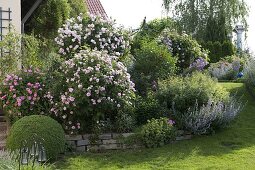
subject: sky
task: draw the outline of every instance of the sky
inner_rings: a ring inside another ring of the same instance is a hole
[[[100,0],[103,5],[109,17],[111,17],[116,20],[116,23],[124,26],[127,28],[138,28],[146,15],[146,21],[149,21],[156,18],[160,18],[164,16],[164,13],[162,9],[162,0]],[[255,35],[255,0],[245,0],[250,8],[250,14],[248,20],[249,28],[247,35],[248,37],[245,44],[251,49],[251,51],[255,52],[255,41],[254,43]]]

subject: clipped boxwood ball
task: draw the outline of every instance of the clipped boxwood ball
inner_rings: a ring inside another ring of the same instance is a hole
[[[39,115],[34,115],[30,116],[26,116],[15,122],[11,128],[9,135],[7,139],[7,148],[11,151],[15,151],[18,149],[20,149],[26,139],[29,149],[32,145],[34,139],[38,140],[37,141],[42,143],[45,148],[47,159],[55,159],[58,155],[60,153],[64,152],[65,146],[65,136],[64,131],[62,127],[58,122],[51,118],[47,116]]]

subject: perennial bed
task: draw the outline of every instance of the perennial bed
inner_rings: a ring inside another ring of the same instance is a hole
[[[177,33],[170,29],[162,29],[158,35],[152,36],[137,33],[132,41],[130,31],[115,27],[114,21],[91,15],[90,17],[84,18],[80,16],[68,20],[58,31],[58,35],[55,39],[59,56],[47,68],[25,67],[21,70],[6,75],[1,86],[0,99],[2,107],[13,125],[12,129],[7,141],[7,148],[12,151],[20,149],[23,157],[29,156],[29,148],[36,147],[38,142],[42,152],[48,156],[50,162],[61,153],[70,151],[81,152],[99,152],[109,150],[123,150],[127,149],[144,150],[140,148],[157,148],[166,145],[179,145],[181,150],[183,146],[178,141],[191,139],[194,134],[196,139],[201,137],[206,138],[224,128],[229,127],[243,109],[243,101],[236,95],[232,94],[219,84],[217,80],[235,80],[242,77],[243,62],[238,58],[232,56],[214,64],[209,62],[208,51],[202,48],[197,41],[190,36]],[[221,145],[226,146],[233,143],[222,140]],[[104,133],[106,132],[119,132],[117,133]],[[45,123],[47,118],[50,123]],[[34,121],[36,116],[38,120]]]
[[[254,145],[255,141],[253,127],[254,129],[254,101],[245,90],[243,83],[219,83],[232,92],[235,93],[239,91],[238,95],[244,94],[243,100],[248,102],[243,110],[240,114],[237,121],[233,122],[231,126],[224,130],[212,135],[202,136],[197,136],[189,140],[169,144],[160,148],[148,149],[140,149],[124,151],[113,151],[99,154],[93,153],[88,153],[77,156],[66,157],[64,160],[57,163],[55,167],[62,169],[107,169],[111,170],[124,169],[137,169],[141,170],[146,169],[156,169],[160,167],[162,169],[254,169],[254,159],[255,157],[254,152],[255,148]]]

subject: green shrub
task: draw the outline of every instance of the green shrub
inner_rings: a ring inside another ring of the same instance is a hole
[[[154,84],[154,86],[156,86],[159,79],[163,79],[168,77],[169,76],[174,74],[175,70],[175,60],[168,51],[166,47],[160,45],[155,41],[143,41],[141,45],[141,49],[136,50],[134,55],[135,59],[135,64],[134,62],[133,68],[131,72],[133,78],[136,85],[136,90],[142,95],[146,95],[148,89],[152,89]]]
[[[40,39],[38,39],[32,35],[23,35],[22,40],[22,65],[27,68],[31,66],[38,68],[43,65],[41,60],[40,59],[39,55],[42,42]]]
[[[218,41],[213,42],[209,41],[205,43],[202,43],[202,46],[206,49],[210,51],[208,56],[210,60],[211,63],[215,63],[219,61],[225,57],[234,55],[235,53],[235,49],[233,43],[230,41],[225,41],[222,43]]]
[[[0,48],[3,52],[4,53],[0,53],[0,79],[2,80],[4,77],[5,75],[18,70],[18,62],[21,56],[20,46],[21,36],[18,34],[14,32],[11,32],[7,34],[1,42],[0,40]]]
[[[8,74],[15,72],[19,71],[18,70],[21,66],[27,68],[32,66],[41,70],[47,70],[50,66],[53,60],[52,57],[55,53],[55,47],[52,40],[44,39],[40,38],[36,38],[33,34],[29,35],[26,34],[20,35],[19,34],[14,32],[11,32],[4,36],[4,40],[0,42],[0,49],[4,49],[2,50],[6,52],[5,54],[4,52],[0,58],[0,79],[1,79]]]
[[[176,29],[177,27],[175,21],[169,18],[163,18],[161,19],[156,19],[144,24],[142,30],[138,33],[142,36],[144,36],[151,37],[153,39],[158,37],[164,29]]]
[[[56,36],[58,28],[61,27],[65,20],[69,18],[70,10],[70,6],[67,1],[68,0],[46,0],[42,2],[42,3],[31,17],[31,18],[27,23],[26,28],[27,32],[34,32],[35,35],[42,37],[49,38],[53,38]]]
[[[158,97],[161,103],[166,103],[168,108],[171,109],[174,107],[175,113],[173,116],[176,121],[178,126],[182,127],[183,125],[182,118],[189,108],[193,107],[197,101],[199,107],[207,103],[210,99],[214,102],[225,101],[229,98],[229,94],[224,88],[217,84],[217,82],[208,76],[201,73],[197,72],[188,77],[172,77],[166,80],[160,82],[159,85]]]
[[[36,38],[35,35],[28,35],[24,34],[23,36],[22,34],[22,58],[21,56],[22,66],[26,68],[27,68],[31,66],[38,68],[42,70],[47,70],[50,66],[52,62],[51,63],[51,59],[54,54],[55,56],[57,51],[54,43],[53,40],[42,38]]]
[[[85,18],[87,15],[87,8],[86,4],[84,0],[68,0],[68,2],[70,5],[71,9],[70,13],[70,17],[76,17],[82,13]]]
[[[15,151],[19,150],[22,146],[24,141],[27,140],[29,148],[30,147],[31,147],[34,141],[30,141],[31,137],[35,134],[35,140],[42,142],[43,146],[45,147],[46,153],[48,159],[55,159],[58,155],[60,153],[64,152],[65,148],[65,136],[64,131],[59,123],[49,117],[40,115],[33,115],[31,116],[27,116],[22,118],[12,125],[9,135],[7,139],[7,148],[11,151]]]
[[[149,120],[147,124],[143,126],[140,133],[141,133],[141,136],[142,142],[145,146],[149,148],[158,147],[168,143],[175,138],[175,129],[173,126],[172,121],[168,121],[170,120],[167,118],[161,118],[159,119],[155,119]]]
[[[222,58],[220,57],[225,57],[223,56],[222,55],[222,45],[221,43],[216,41],[216,42],[213,43],[213,48],[211,50],[211,56],[210,60],[211,59],[210,61],[213,63],[214,63],[220,60]]]
[[[141,97],[137,99],[136,104],[136,108],[135,113],[136,117],[136,121],[138,125],[142,125],[147,123],[147,121],[152,119],[153,118],[158,119],[161,117],[166,117],[170,115],[169,110],[165,107],[162,106],[156,98],[152,96],[147,96],[149,97],[143,98]]]
[[[222,45],[222,56],[226,57],[227,56],[231,56],[235,54],[235,48],[232,42],[230,41],[224,41]]]
[[[172,19],[168,18],[164,18],[162,19],[156,19],[151,21],[147,23],[142,23],[141,28],[138,33],[134,36],[133,42],[131,46],[133,46],[132,47],[131,51],[133,55],[134,50],[142,48],[141,47],[141,42],[147,39],[149,41],[153,40],[159,36],[164,29],[168,29],[173,30],[177,28],[177,26],[175,22]]]
[[[177,62],[176,66],[180,74],[181,73],[185,70],[183,69],[189,68],[192,63],[196,61],[195,60],[199,58],[203,58],[207,60],[208,52],[204,50],[198,42],[190,36],[186,35],[180,35],[176,33],[171,32],[167,30],[165,30],[159,38],[162,44],[164,44],[172,55],[173,56],[177,58]]]
[[[135,121],[133,116],[129,114],[121,112],[117,114],[116,120],[113,124],[114,127],[113,130],[119,133],[123,133],[132,132],[132,131],[135,127]]]

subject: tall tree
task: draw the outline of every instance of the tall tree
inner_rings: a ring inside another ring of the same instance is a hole
[[[171,12],[174,18],[178,21],[181,26],[183,30],[199,39],[204,39],[207,33],[206,29],[211,22],[216,22],[219,27],[215,28],[222,32],[217,36],[221,36],[227,32],[231,32],[235,23],[240,22],[247,28],[247,23],[246,18],[248,14],[248,9],[247,5],[244,0],[163,0],[163,6],[167,12]]]

